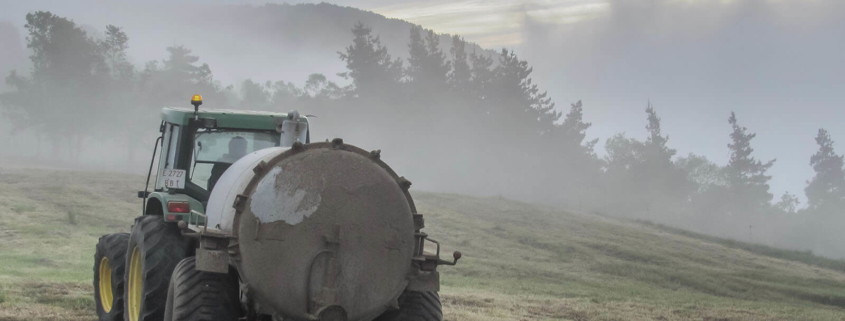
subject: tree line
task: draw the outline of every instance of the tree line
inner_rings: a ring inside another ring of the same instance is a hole
[[[505,48],[496,53],[467,51],[467,41],[454,35],[448,53],[441,50],[440,35],[417,26],[410,28],[407,59],[394,58],[371,29],[360,23],[352,26],[352,42],[337,53],[347,68],[338,74],[349,85],[340,85],[321,74],[311,74],[301,86],[284,80],[263,82],[247,79],[236,86],[223,86],[213,78],[212,68],[185,46],[167,47],[167,58],[135,66],[126,55],[130,37],[119,27],[107,25],[103,37],[93,37],[67,18],[41,11],[26,15],[27,46],[31,51],[31,70],[27,76],[13,70],[5,79],[10,90],[0,94],[3,114],[16,133],[28,132],[52,147],[52,155],[77,159],[85,145],[108,141],[123,145],[128,159],[137,158],[136,150],[146,150],[156,133],[160,106],[184,106],[192,93],[201,93],[210,107],[281,111],[296,110],[317,116],[315,132],[369,143],[392,154],[393,160],[424,186],[440,190],[504,195],[604,213],[636,213],[633,217],[679,219],[723,230],[727,221],[739,228],[765,220],[782,222],[811,234],[817,220],[797,217],[841,218],[845,201],[845,173],[842,154],[837,154],[829,132],[820,128],[815,139],[819,151],[808,157],[815,174],[803,189],[808,201],[802,208],[796,196],[787,192],[776,201],[769,190],[770,170],[776,160],[758,160],[751,145],[756,134],[743,126],[735,114],[726,115],[726,133],[730,138],[728,164],[721,166],[700,155],[678,156],[662,126],[657,108],[648,102],[644,111],[645,141],[618,134],[605,140],[603,158],[596,154],[597,139],[586,139],[591,123],[583,120],[583,102],[571,103],[565,115],[531,78],[532,66]],[[772,226],[772,233],[794,233]]]

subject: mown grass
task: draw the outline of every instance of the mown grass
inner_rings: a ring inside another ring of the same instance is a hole
[[[444,245],[444,253],[460,249],[464,255],[456,267],[440,267],[445,318],[450,321],[493,320],[845,320],[845,262],[816,257],[810,253],[787,251],[720,239],[643,222],[622,221],[594,215],[570,213],[498,198],[479,198],[450,194],[413,192],[419,211],[425,215],[428,233]],[[0,168],[0,320],[93,320],[92,274],[94,245],[101,234],[127,231],[141,207],[134,193],[143,183],[143,177],[121,174]]]
[[[664,231],[694,238],[709,242],[720,244],[731,248],[735,248],[762,255],[787,260],[802,262],[807,264],[839,271],[845,272],[845,261],[832,259],[814,255],[812,251],[803,251],[782,249],[760,244],[756,244],[733,240],[720,238],[690,231],[647,221],[636,221],[643,224],[655,227]]]

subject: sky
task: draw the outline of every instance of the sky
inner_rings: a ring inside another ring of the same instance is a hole
[[[650,100],[662,118],[663,132],[670,137],[669,144],[682,156],[694,152],[723,165],[728,161],[729,126],[727,120],[731,111],[735,111],[741,125],[758,135],[751,143],[760,160],[778,159],[768,174],[774,175],[771,184],[776,200],[785,190],[804,199],[803,189],[813,172],[808,160],[817,148],[813,139],[820,127],[827,128],[835,141],[845,142],[845,110],[843,101],[845,82],[845,0],[538,0],[520,1],[488,0],[431,1],[335,0],[338,5],[351,6],[419,24],[440,33],[458,34],[489,49],[510,48],[534,67],[533,80],[551,95],[563,112],[571,103],[582,99],[585,119],[594,123],[588,134],[601,139],[597,151],[603,155],[603,140],[619,132],[638,138],[645,138],[646,104]],[[122,9],[124,1],[93,1],[101,4],[99,13],[67,1],[0,1],[0,20],[23,26],[23,13],[44,8],[74,18],[77,23],[99,25],[106,12]],[[161,58],[164,46],[187,41],[171,33],[158,22],[137,18],[135,26],[145,26],[147,37],[135,37],[130,53],[142,60]],[[216,64],[210,62],[217,78],[228,84],[240,81],[237,64]],[[267,1],[212,0],[201,3],[238,4],[249,3],[259,5]],[[286,75],[260,74],[257,79],[292,79]],[[146,47],[160,49],[154,52],[131,52]],[[329,67],[335,69],[343,67],[334,59]],[[838,153],[845,153],[845,145],[839,144]],[[170,1],[154,0],[164,6]]]

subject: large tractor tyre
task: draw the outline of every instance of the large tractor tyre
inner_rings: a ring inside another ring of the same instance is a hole
[[[167,289],[174,268],[182,259],[186,257],[187,247],[176,224],[166,223],[161,216],[149,215],[136,218],[130,236],[126,254],[125,293],[125,321],[161,321],[164,315]]]
[[[404,291],[398,299],[399,310],[390,311],[386,312],[373,321],[442,321],[443,317],[442,311],[442,307],[439,296],[437,292],[422,292]]]
[[[125,258],[129,237],[129,233],[118,233],[101,236],[96,247],[93,270],[94,274],[93,282],[94,292],[94,296],[98,318],[101,321],[122,321],[124,316],[124,277],[126,262]]]
[[[234,275],[228,274],[213,273],[196,270],[196,264],[195,257],[190,257],[183,260],[174,270],[167,297],[167,306],[164,321],[207,321],[216,320],[234,321],[244,316],[240,306],[238,280]]]

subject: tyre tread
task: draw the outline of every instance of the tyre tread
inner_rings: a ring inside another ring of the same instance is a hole
[[[124,286],[125,284],[123,276],[125,268],[125,258],[129,237],[129,233],[115,233],[101,236],[98,241],[94,258],[95,260],[93,269],[94,273],[94,278],[93,283],[96,309],[99,321],[122,321],[124,304],[123,300]],[[100,301],[99,290],[99,265],[101,260],[104,256],[108,258],[112,271],[113,297],[112,308],[109,312],[105,312]]]
[[[172,272],[175,267],[186,255],[186,247],[179,230],[172,224],[165,222],[161,216],[147,215],[136,218],[130,238],[130,246],[135,245],[139,246],[143,252],[143,272],[144,276],[143,285],[144,289],[139,320],[146,321],[157,321],[162,319],[165,311],[165,301]],[[128,280],[128,268],[126,268],[124,280]],[[128,254],[125,261],[128,267],[130,258]],[[127,307],[125,319],[129,321],[128,309]]]
[[[237,282],[231,275],[205,272],[196,270],[195,256],[183,259],[174,271],[171,285],[173,289],[167,301],[171,305],[166,308],[172,321],[228,320],[236,320],[242,316],[238,294]]]

